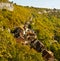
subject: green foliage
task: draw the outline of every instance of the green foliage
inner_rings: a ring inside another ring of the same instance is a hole
[[[59,48],[60,44],[58,43],[53,43],[50,47],[53,52],[54,52],[55,58],[59,61],[60,59],[60,46]]]
[[[22,61],[29,61],[27,60],[32,61],[44,61],[41,54],[36,52],[34,49],[30,49],[29,46],[24,46],[20,44],[17,46],[16,45],[17,49],[17,55],[15,59],[15,60]]]
[[[0,0],[0,2],[8,2],[8,0]]]
[[[6,61],[10,60],[14,58],[16,54],[16,50],[15,52],[16,48],[15,47],[16,43],[13,37],[12,36],[7,30],[1,31],[1,28],[0,30],[0,61]]]

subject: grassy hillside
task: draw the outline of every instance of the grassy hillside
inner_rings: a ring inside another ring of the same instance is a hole
[[[33,17],[33,20],[31,26],[32,29],[35,30],[36,34],[37,34],[38,38],[41,42],[43,42],[47,49],[52,51],[53,52],[55,57],[57,60],[58,61],[60,60],[60,10],[56,9],[39,8],[34,8],[32,7],[28,8],[30,7],[19,6],[15,4],[14,5],[14,11],[11,11],[13,12],[3,9],[4,10],[0,10],[0,61],[44,61],[44,60],[41,53],[39,53],[34,50],[29,48],[29,46],[24,46],[20,44],[17,44],[13,36],[9,31],[9,28],[11,31],[14,27],[19,26],[21,27],[26,21],[29,21],[29,18],[32,17]]]
[[[0,0],[0,2],[8,2],[8,0]]]

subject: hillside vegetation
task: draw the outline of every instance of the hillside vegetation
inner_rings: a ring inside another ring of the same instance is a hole
[[[28,46],[24,46],[19,43],[20,44],[17,44],[15,39],[12,34],[11,34],[9,30],[15,29],[13,28],[17,26],[23,27],[21,26],[27,21],[29,21],[30,17],[34,18],[32,20],[31,28],[35,31],[37,35],[39,40],[44,44],[47,49],[52,51],[53,52],[55,57],[57,61],[60,61],[60,10],[56,9],[39,8],[35,8],[31,7],[29,9],[28,5],[27,7],[21,6],[17,6],[19,5],[14,4],[14,11],[12,11],[12,12],[5,9],[1,10],[0,11],[0,61],[45,61],[42,56],[42,54],[37,52],[33,49],[29,49],[31,48]]]
[[[0,2],[8,2],[8,0],[0,0]]]

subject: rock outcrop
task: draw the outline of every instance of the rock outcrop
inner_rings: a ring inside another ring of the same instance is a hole
[[[0,9],[6,9],[10,11],[13,11],[14,9],[14,7],[12,3],[5,3],[1,2],[0,5]]]

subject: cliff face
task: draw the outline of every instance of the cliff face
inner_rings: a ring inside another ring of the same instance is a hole
[[[13,4],[9,3],[2,3],[4,2],[0,3],[0,9],[6,9],[12,11],[13,11],[14,7],[13,8]]]

